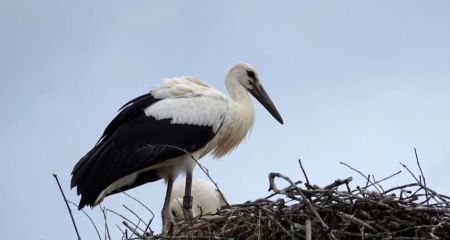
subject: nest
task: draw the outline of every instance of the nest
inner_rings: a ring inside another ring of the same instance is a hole
[[[382,182],[401,173],[400,171],[378,181],[371,174],[367,175],[344,163],[340,163],[366,178],[366,184],[362,186],[351,187],[352,177],[337,180],[326,186],[321,187],[311,184],[299,159],[300,167],[305,179],[305,183],[300,181],[294,182],[290,178],[279,173],[269,173],[269,186],[270,195],[256,200],[224,207],[215,214],[211,215],[201,215],[189,221],[182,220],[175,223],[173,230],[170,235],[154,235],[150,227],[153,217],[147,222],[135,214],[130,208],[123,206],[139,220],[136,224],[125,216],[106,208],[102,209],[105,219],[106,230],[105,239],[110,240],[106,219],[106,211],[121,216],[125,230],[116,225],[122,233],[122,239],[128,240],[137,239],[143,240],[156,239],[310,239],[442,239],[450,239],[450,197],[436,192],[428,187],[419,162],[417,158],[417,163],[421,174],[417,177],[406,165],[401,164],[413,178],[414,182],[389,188],[383,187]],[[79,239],[80,237],[68,203],[76,205],[66,199],[56,175],[54,175],[61,190]],[[287,187],[278,188],[276,182],[284,181]],[[152,211],[138,200],[130,196],[142,205],[153,215]],[[97,228],[90,218],[100,239],[102,239]],[[209,173],[205,171],[209,178]]]
[[[172,237],[167,237],[174,239],[186,238],[203,239],[450,239],[450,197],[437,193],[426,186],[425,179],[421,176],[417,177],[404,165],[417,182],[394,187],[386,190],[381,186],[381,182],[400,173],[400,171],[384,179],[377,181],[352,168],[366,178],[367,184],[363,187],[351,188],[352,178],[338,179],[327,186],[321,187],[310,184],[308,180],[303,184],[299,181],[294,183],[290,178],[279,173],[269,173],[269,180],[271,195],[257,200],[222,208],[214,215],[199,216],[190,221],[182,221],[177,223]],[[279,190],[275,183],[275,178],[281,178],[290,185],[285,188]],[[162,237],[154,235],[153,239]]]

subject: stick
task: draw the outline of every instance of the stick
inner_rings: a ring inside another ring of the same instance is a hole
[[[368,185],[368,186],[361,188],[362,191],[366,190],[369,187],[375,185],[373,184],[378,184],[397,175],[401,173],[402,172],[400,169],[399,171],[384,178],[373,183]],[[389,191],[385,191],[381,194],[384,194]]]
[[[426,180],[421,167],[417,152],[416,148],[414,148],[415,155],[417,164],[421,173],[422,178],[424,183],[424,186],[427,187],[426,182]],[[429,204],[428,191],[425,191],[426,199],[427,204]]]
[[[139,203],[141,205],[149,211],[152,215],[152,216],[146,226],[145,231],[144,229],[144,234],[149,230],[151,234],[153,234],[153,230],[150,227],[151,224],[154,218],[154,214],[152,210],[140,201],[134,197],[129,194],[125,192],[123,192],[125,195]]]
[[[307,175],[306,172],[303,167],[301,159],[298,160],[298,161],[301,169],[305,178],[307,184],[310,185],[310,183]]]
[[[99,203],[99,206],[102,212],[104,218],[105,226],[105,240],[111,240],[111,235],[110,237],[109,229],[107,221],[107,211],[106,207],[102,207]]]
[[[308,218],[305,222],[305,234],[306,240],[312,240],[312,235],[311,220]]]
[[[357,224],[365,227],[374,232],[379,232],[376,229],[367,223],[351,215],[347,214],[343,212],[338,211],[336,215],[342,218],[353,222]]]
[[[142,229],[137,225],[127,218],[121,214],[114,211],[110,209],[105,209],[105,210],[114,214],[120,217],[124,220],[127,221],[132,224],[138,229],[141,231],[143,231],[143,229]]]
[[[54,177],[57,183],[64,200],[65,203],[69,212],[73,225],[77,235],[78,240],[81,240],[81,238],[77,228],[77,226],[74,219],[72,212],[67,200],[60,183],[58,178],[56,174],[53,173],[53,177]]]
[[[295,238],[292,234],[291,232],[290,232],[286,229],[277,221],[273,217],[271,214],[273,214],[270,211],[262,207],[256,206],[260,209],[263,210],[263,211],[270,220],[275,224],[285,233],[291,237],[291,239],[295,239]]]
[[[328,185],[322,188],[325,189],[330,190],[344,184],[348,184],[352,181],[352,177],[349,177],[343,180],[341,179],[336,179],[333,183]]]
[[[151,213],[153,217],[152,218],[154,217],[154,214],[152,210],[140,201],[134,197],[129,194],[125,192],[121,192],[130,198],[134,200],[139,203],[139,204],[145,208]]]
[[[125,233],[116,223],[115,227],[116,226],[118,230],[122,233],[122,239],[125,239],[126,240]]]
[[[142,220],[142,218],[129,208],[125,205],[123,203],[122,206],[130,212],[137,218],[139,218],[137,219],[145,224],[145,221]],[[138,223],[137,225],[139,225]]]
[[[100,233],[96,225],[90,216],[82,209],[81,211],[85,214],[90,221],[94,228],[99,238],[99,240],[102,240],[101,237]],[[69,200],[67,201],[73,205],[78,208],[78,205],[73,202],[72,202]]]
[[[269,190],[273,190],[275,192],[283,193],[286,191],[280,190],[279,190],[276,186],[274,182],[274,177],[279,177],[284,179],[291,184],[291,188],[292,187],[297,190],[297,191],[301,196],[306,204],[316,217],[319,221],[327,233],[328,237],[333,240],[337,240],[333,233],[331,232],[329,227],[328,226],[323,220],[314,207],[311,203],[303,193],[301,189],[295,185],[293,181],[290,178],[279,173],[273,173],[273,172],[269,174],[269,179],[270,185]]]
[[[140,239],[144,239],[143,240],[147,239],[147,238],[139,233],[134,229],[130,226],[128,224],[126,221],[123,221],[122,224],[127,228]]]
[[[400,163],[411,175],[416,181],[418,184],[422,185],[420,180],[418,179],[417,178],[413,172],[404,164],[401,162]]]
[[[358,170],[343,162],[340,162],[340,164],[345,166],[358,173],[366,179],[368,183],[370,182],[375,188],[380,194],[381,192],[374,183],[370,180],[370,175],[369,177],[365,176],[362,172]],[[367,185],[366,188],[368,187]]]

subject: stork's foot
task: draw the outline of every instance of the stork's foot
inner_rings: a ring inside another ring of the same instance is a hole
[[[169,235],[173,230],[173,223],[171,220],[170,213],[167,209],[163,208],[161,214],[163,226],[162,233],[164,235]]]

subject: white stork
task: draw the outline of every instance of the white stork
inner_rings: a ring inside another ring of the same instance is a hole
[[[192,200],[193,209],[192,207],[193,217],[201,215],[213,214],[217,212],[217,210],[227,205],[226,200],[219,192],[214,184],[209,181],[202,179],[195,178],[192,182],[192,190],[193,202]],[[171,196],[170,208],[173,219],[184,219],[184,213],[182,208],[183,198],[185,190],[185,181],[174,183],[173,190]]]
[[[163,232],[168,233],[171,229],[169,204],[174,181],[180,172],[186,172],[186,183],[183,207],[188,218],[192,218],[192,198],[191,194],[192,174],[195,163],[192,156],[197,160],[211,152],[219,159],[237,147],[249,131],[254,121],[254,111],[248,92],[254,96],[272,115],[278,121],[283,124],[282,118],[263,87],[254,68],[244,63],[237,63],[226,72],[225,82],[230,98],[203,82],[193,77],[182,77],[163,79],[161,83],[153,87],[149,92],[130,101],[121,108],[119,113],[106,128],[98,142],[75,166],[72,172],[71,188],[77,187],[77,194],[81,196],[79,210],[87,205],[93,207],[100,203],[106,196],[120,192],[164,178],[167,183],[166,197],[162,211]]]

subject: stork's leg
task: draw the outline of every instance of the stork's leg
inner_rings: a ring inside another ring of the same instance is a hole
[[[170,176],[168,179],[167,183],[167,187],[164,205],[161,214],[163,226],[162,234],[166,235],[171,232],[172,232],[173,225],[171,221],[170,210],[170,200],[174,181],[174,177]]]
[[[189,220],[193,218],[192,207],[193,198],[191,194],[192,184],[192,170],[188,170],[186,173],[185,190],[185,195],[183,199],[183,212],[186,220]]]

